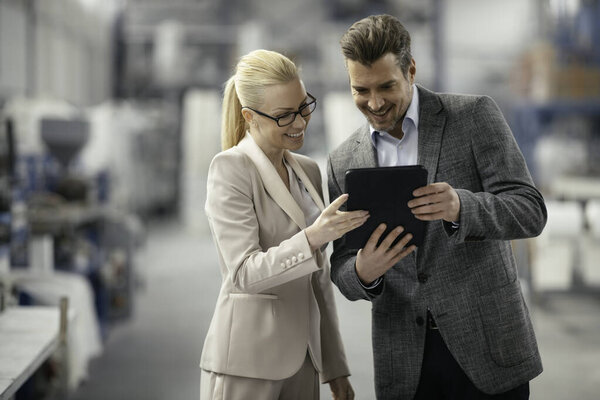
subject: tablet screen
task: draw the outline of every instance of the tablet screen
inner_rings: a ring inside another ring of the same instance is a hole
[[[384,239],[390,231],[399,225],[403,226],[406,233],[410,232],[414,236],[410,243],[418,246],[422,245],[425,228],[425,221],[418,220],[412,213],[407,205],[408,201],[414,198],[412,192],[419,187],[427,186],[427,171],[422,165],[414,165],[410,166],[383,167],[352,169],[347,170],[345,177],[346,189],[349,196],[347,203],[347,211],[366,210],[370,212],[370,218],[360,227],[346,234],[346,244],[348,248],[358,249],[362,248],[378,225],[384,222],[387,226],[385,232],[381,237],[380,241]],[[403,232],[394,244],[405,234]]]

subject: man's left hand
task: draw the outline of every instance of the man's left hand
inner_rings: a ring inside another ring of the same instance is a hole
[[[442,219],[448,222],[458,222],[460,215],[460,200],[458,195],[452,186],[445,182],[439,182],[415,189],[413,192],[415,199],[410,200],[407,204],[417,219],[426,221],[430,221]]]

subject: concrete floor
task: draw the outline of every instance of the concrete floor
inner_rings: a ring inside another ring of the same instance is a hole
[[[204,235],[190,233],[176,223],[151,225],[138,268],[142,284],[135,297],[136,310],[132,318],[111,328],[103,354],[91,363],[89,379],[71,396],[69,400],[137,400],[184,400],[197,399],[199,391],[199,372],[198,363],[204,336],[209,324],[220,282],[215,252],[210,238]],[[546,371],[531,383],[531,399],[542,400],[564,399],[593,400],[600,398],[596,390],[600,385],[600,289],[596,295],[555,295],[547,297],[540,304],[530,306]],[[351,381],[358,399],[375,400],[373,387],[372,356],[370,345],[370,304],[366,302],[348,302],[336,290],[340,327],[352,373]],[[330,398],[328,389],[324,384],[321,391],[323,399]]]

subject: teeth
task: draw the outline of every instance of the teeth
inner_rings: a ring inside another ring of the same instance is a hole
[[[303,132],[296,134],[285,134],[288,136],[292,138],[297,138],[303,135]]]
[[[375,112],[371,111],[372,114],[378,116],[382,116],[386,114],[387,110],[386,110],[382,112]]]

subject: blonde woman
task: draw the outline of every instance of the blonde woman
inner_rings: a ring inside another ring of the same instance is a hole
[[[327,243],[364,223],[369,216],[365,211],[343,212],[338,210],[348,197],[342,194],[326,208],[323,202],[320,171],[316,163],[307,157],[292,152],[302,147],[307,125],[316,106],[316,99],[306,91],[294,62],[277,52],[256,50],[241,58],[225,88],[222,117],[222,151],[212,161],[208,175],[206,212],[218,254],[223,279],[213,318],[205,340],[201,361],[201,399],[257,399],[261,400],[290,399],[307,400],[319,398],[319,380],[329,383],[334,399],[354,399],[354,394],[348,379],[349,372],[339,332],[328,262],[323,250]]]

